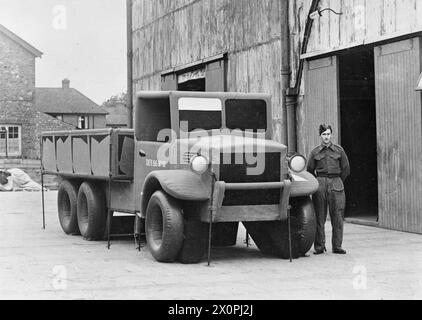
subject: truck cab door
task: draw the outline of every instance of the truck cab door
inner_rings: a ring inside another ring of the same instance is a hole
[[[145,178],[153,171],[159,170],[163,170],[167,168],[168,164],[167,162],[158,159],[158,152],[161,146],[162,147],[164,143],[160,142],[135,141],[135,171],[134,175],[136,207],[136,211],[140,211],[140,203],[143,187],[145,182]]]

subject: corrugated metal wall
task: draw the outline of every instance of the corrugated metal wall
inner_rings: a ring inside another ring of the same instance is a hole
[[[380,46],[375,48],[376,97],[377,119],[378,163],[379,195],[379,222],[382,227],[398,230],[422,233],[422,150],[421,93],[414,90],[421,71],[421,43],[419,38],[417,38]]]
[[[339,130],[339,115],[338,60],[336,56],[329,57],[306,62],[305,71],[305,83],[307,84],[305,90],[305,97],[303,114],[305,115],[299,123],[299,135],[307,138],[300,141],[304,141],[299,147],[299,151],[307,156],[313,148],[321,143],[318,133],[319,124],[327,123],[332,125],[334,131],[333,142],[338,144]]]

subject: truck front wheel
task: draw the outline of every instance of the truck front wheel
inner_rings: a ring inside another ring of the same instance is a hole
[[[106,223],[106,213],[105,198],[101,189],[93,183],[89,182],[85,182],[79,187],[77,206],[78,225],[82,236],[88,240],[102,240],[104,235]]]
[[[77,204],[78,184],[67,180],[61,182],[58,192],[57,200],[59,221],[62,228],[65,233],[71,235],[75,235],[79,234],[79,230],[77,216]]]
[[[291,223],[290,227],[291,233],[291,252],[293,258],[297,258],[306,254],[311,248],[315,238],[316,224],[314,208],[310,197],[291,198]],[[283,221],[253,222],[245,222],[244,225],[257,246],[263,253],[278,256],[284,259],[288,259],[290,255],[289,242],[289,231],[288,220]]]
[[[180,205],[172,198],[171,198],[161,191],[156,191],[151,197],[148,204],[146,215],[146,237],[149,250],[154,258],[160,262],[172,262],[176,259],[179,252],[182,247],[184,238],[184,221]]]

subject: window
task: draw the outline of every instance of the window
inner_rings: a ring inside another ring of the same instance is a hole
[[[81,129],[88,129],[88,124],[87,117],[85,116],[79,116],[78,119],[78,128]]]
[[[417,85],[416,91],[422,91],[422,72],[421,75],[420,74],[419,79]]]
[[[17,125],[0,125],[0,156],[4,157],[15,156],[21,156],[21,127]]]
[[[221,54],[221,55],[210,57],[190,64],[186,66],[176,67],[168,71],[162,73],[161,89],[165,91],[195,91],[218,92],[222,92],[226,91],[226,74],[227,54]]]
[[[200,68],[195,70],[178,75],[177,80],[178,78],[178,91],[205,91],[206,87],[205,68]]]
[[[222,104],[220,99],[202,98],[179,98],[179,116],[180,128],[189,132],[198,129],[209,130],[222,128]]]
[[[135,133],[137,141],[163,142],[161,139],[163,135],[170,134],[171,124],[170,103],[169,98],[139,98],[139,102],[136,107],[135,114],[135,122],[137,125],[135,129]]]
[[[226,122],[227,128],[231,129],[250,130],[256,131],[261,130],[267,130],[267,106],[265,100],[242,100],[226,100]]]

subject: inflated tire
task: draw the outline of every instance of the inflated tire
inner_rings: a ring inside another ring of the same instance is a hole
[[[78,225],[81,235],[86,239],[91,241],[100,240],[104,238],[107,217],[106,212],[105,197],[102,190],[94,183],[89,182],[85,182],[79,187],[77,206]]]
[[[197,219],[185,216],[184,229],[184,238],[182,247],[178,255],[177,260],[184,264],[192,264],[200,262],[204,256],[206,251],[207,245],[207,229],[208,224],[202,222]]]
[[[293,198],[291,201],[292,210],[291,208],[292,224],[296,233],[298,244],[298,250],[301,255],[305,255],[311,248],[314,242],[316,233],[316,217],[314,208],[312,200],[308,197],[301,198]]]
[[[265,222],[248,222],[244,224],[248,232],[261,252],[265,254],[272,255],[286,259],[290,257],[288,229],[288,221],[267,221]],[[299,254],[294,232],[292,231],[291,243],[292,245],[292,258],[298,258]]]
[[[213,225],[212,230],[212,245],[216,247],[225,247],[232,246],[236,245],[238,231],[238,227],[239,223],[237,222],[226,222],[224,223],[217,223]]]
[[[184,222],[180,206],[175,199],[171,198],[161,191],[156,191],[151,197],[148,204],[146,215],[146,237],[149,250],[154,258],[160,262],[173,262],[177,257],[179,252],[182,247],[184,236]]]
[[[57,203],[58,207],[58,215],[60,224],[64,232],[69,235],[75,235],[80,234],[78,225],[77,212],[77,200],[78,190],[79,184],[72,182],[68,180],[63,180],[60,185],[58,191]]]
[[[301,198],[295,198],[291,199],[291,220],[290,224],[291,234],[291,250],[292,258],[297,258],[306,254],[312,246],[315,237],[316,227],[316,221],[314,208],[311,200],[308,196]],[[288,220],[283,221],[255,222],[244,223],[245,226],[258,248],[265,254],[273,255],[286,259],[290,258],[289,238],[289,229]]]
[[[273,242],[269,234],[269,224],[273,222],[243,222],[244,225],[247,231],[258,248],[262,253],[270,255],[275,255],[274,249]]]

